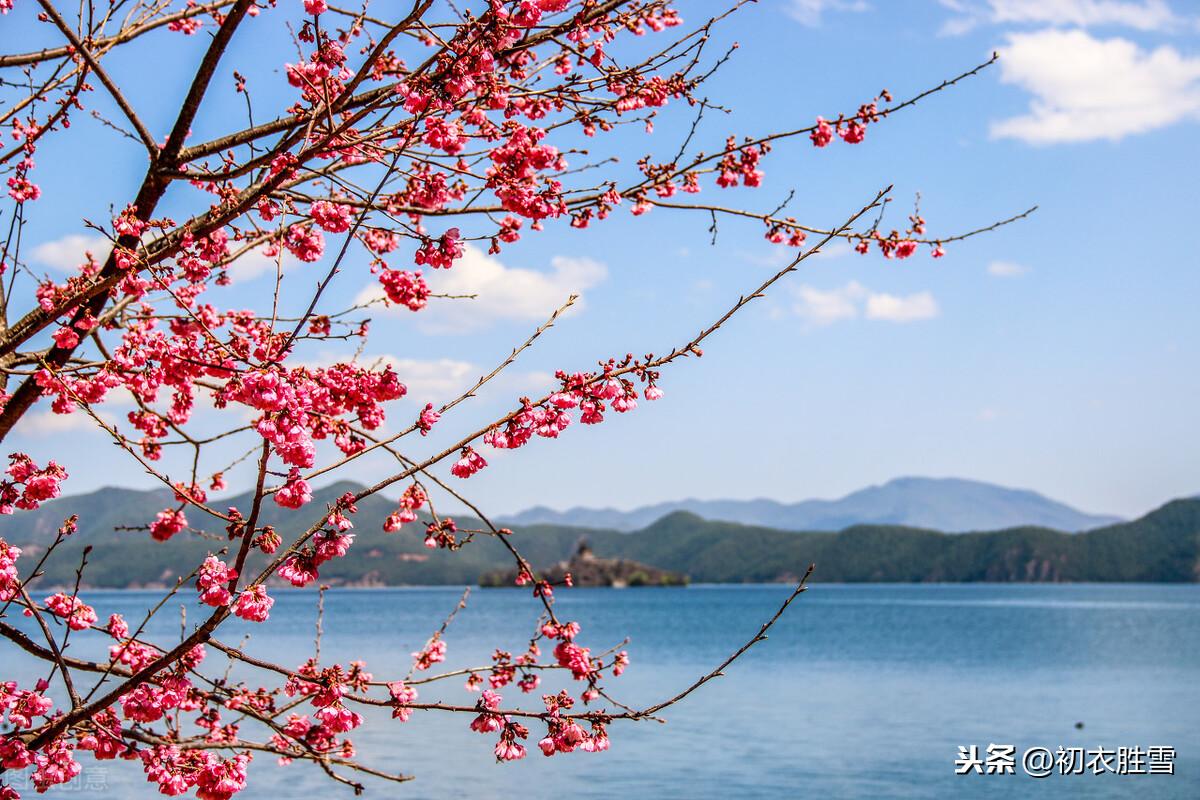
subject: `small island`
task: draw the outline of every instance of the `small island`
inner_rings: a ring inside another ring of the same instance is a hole
[[[689,581],[688,575],[664,570],[626,559],[606,559],[595,556],[586,538],[581,538],[572,558],[538,571],[538,577],[558,585],[570,574],[573,585],[579,587],[611,587],[615,588],[653,586],[686,586]],[[515,587],[518,573],[515,569],[505,571],[499,570],[486,573],[479,579],[480,586],[487,588]]]

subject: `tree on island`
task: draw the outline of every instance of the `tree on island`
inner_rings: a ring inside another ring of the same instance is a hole
[[[758,640],[805,586],[802,582],[762,630],[721,665],[657,704],[637,710],[614,701],[605,686],[628,665],[628,654],[589,644],[578,624],[555,613],[554,585],[535,574],[510,531],[494,526],[464,493],[464,481],[488,466],[487,451],[536,446],[661,398],[664,368],[700,355],[705,340],[821,248],[837,240],[891,258],[943,255],[945,245],[1012,220],[965,233],[929,235],[918,210],[894,231],[884,227],[888,189],[868,198],[832,228],[705,197],[760,186],[772,147],[791,143],[819,148],[862,143],[872,126],[979,71],[986,63],[902,101],[886,94],[810,122],[781,112],[782,131],[712,132],[719,107],[701,89],[733,52],[714,52],[712,32],[744,2],[687,23],[668,0],[500,0],[341,8],[316,0],[56,4],[53,0],[0,0],[6,29],[24,26],[31,38],[6,35],[0,62],[0,123],[16,140],[0,152],[6,187],[0,307],[1,440],[30,412],[81,415],[117,445],[126,470],[143,471],[174,491],[174,502],[129,535],[162,549],[197,536],[212,540],[202,563],[176,563],[178,579],[149,617],[176,599],[200,606],[178,640],[153,641],[139,607],[100,620],[87,598],[87,550],[64,592],[37,585],[43,566],[61,554],[88,508],[73,508],[52,540],[27,554],[0,539],[0,625],[5,667],[32,658],[45,668],[36,683],[0,682],[0,705],[10,729],[0,735],[0,800],[16,798],[13,776],[21,773],[41,791],[79,775],[82,758],[131,760],[162,793],[227,799],[245,787],[252,759],[313,763],[333,780],[361,789],[357,773],[403,781],[355,758],[352,740],[367,707],[387,708],[398,725],[436,714],[465,714],[472,730],[493,736],[498,760],[522,759],[531,740],[546,754],[606,750],[610,725],[653,717],[696,690]],[[399,421],[388,411],[406,392],[404,372],[359,359],[368,336],[367,307],[388,304],[419,314],[430,304],[471,302],[439,290],[442,275],[474,247],[494,253],[549,226],[587,228],[617,213],[651,213],[696,213],[707,230],[721,217],[750,218],[794,257],[692,338],[656,355],[615,355],[596,366],[564,363],[550,394],[516,400],[509,412],[481,427],[465,426],[445,446],[422,451],[423,436],[454,424],[456,411],[520,358],[577,299],[572,296],[492,370],[448,402]],[[220,637],[231,617],[269,626],[275,582],[317,587],[322,564],[408,525],[425,525],[425,544],[454,551],[493,536],[510,552],[518,581],[532,592],[528,651],[472,670],[441,672],[452,616],[432,630],[409,675],[373,675],[349,652],[286,665]],[[37,273],[21,236],[31,218],[55,213],[56,196],[95,193],[112,208],[111,220],[63,222],[105,240],[64,278]],[[113,136],[73,143],[68,158],[144,165],[131,195],[42,175],[41,148],[74,135],[91,115]],[[20,515],[68,489],[71,453],[13,453],[0,492],[0,513]],[[622,130],[651,130],[658,110],[672,103],[690,108],[690,125],[657,135],[661,148],[628,171],[618,168],[610,141]],[[309,506],[312,482],[342,476],[366,455],[391,457],[392,473],[322,509]],[[298,56],[278,74],[233,63],[232,46],[260,37],[264,25],[291,32]],[[355,503],[392,486],[402,497],[381,531],[354,529]],[[244,102],[245,121],[221,118],[227,132],[206,140],[191,133],[222,94]],[[199,62],[179,93],[153,81],[164,47]],[[265,262],[275,274],[273,291],[254,297],[228,287],[239,265]],[[348,281],[377,286],[379,300],[332,309],[328,289]],[[478,696],[457,704],[421,696],[465,677]],[[480,524],[466,529],[435,509],[435,499],[470,508]],[[84,636],[107,647],[106,662],[74,657],[69,646]],[[284,531],[259,522],[267,503],[290,509],[295,521]],[[233,509],[208,498],[229,488],[252,491],[252,502]],[[223,680],[231,661],[254,674],[253,682]],[[335,361],[316,364],[316,349],[342,349]],[[119,416],[104,409],[116,399],[134,409]]]

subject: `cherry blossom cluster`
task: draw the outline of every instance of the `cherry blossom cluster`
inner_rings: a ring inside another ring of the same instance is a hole
[[[406,723],[411,717],[413,709],[406,707],[418,700],[419,694],[417,689],[408,685],[403,681],[395,681],[388,684],[389,694],[394,704],[392,717]]]
[[[576,623],[570,623],[566,625],[556,625],[548,622],[542,629],[543,634],[549,638],[560,639],[553,652],[558,665],[568,669],[575,680],[585,680],[592,676],[595,671],[595,665],[590,656],[590,649],[579,645],[574,642],[574,638],[578,635],[579,627]]]
[[[925,234],[925,220],[918,215],[910,215],[910,226],[902,233],[896,229],[885,235],[880,232],[877,226],[862,234],[855,234],[852,238],[858,238],[853,250],[864,255],[870,252],[872,243],[876,245],[879,253],[886,259],[906,259],[917,253],[922,242],[917,239]],[[763,220],[767,228],[765,237],[769,242],[795,248],[802,247],[809,236],[793,217],[782,219],[769,217]],[[930,254],[933,258],[941,258],[946,254],[942,242],[929,242]]]
[[[54,702],[43,694],[49,687],[48,682],[43,679],[38,681],[34,690],[21,690],[15,681],[0,682],[0,715],[6,712],[8,723],[18,730],[33,727],[35,718],[49,716]],[[16,744],[7,744],[12,750],[11,755],[0,749],[0,757],[6,761],[13,758],[30,758],[23,747],[17,748],[22,742],[18,739],[12,739]]]
[[[912,230],[904,234],[894,230],[886,236],[875,230],[867,236],[860,237],[854,248],[860,254],[868,254],[872,242],[876,245],[879,252],[885,259],[906,259],[916,254],[920,246],[919,242],[911,238]],[[944,247],[939,241],[930,245],[930,255],[934,258],[942,258],[945,254]]]
[[[478,733],[487,734],[499,731],[501,735],[494,749],[497,761],[512,761],[524,758],[527,750],[516,739],[528,739],[529,732],[526,727],[512,720],[510,716],[500,713],[502,698],[499,694],[489,689],[483,691],[476,707],[479,713],[470,724],[470,729]]]
[[[58,592],[46,598],[44,604],[51,613],[65,620],[69,628],[73,630],[84,630],[89,628],[98,620],[95,610],[77,597]]]
[[[611,374],[620,367],[616,361],[609,361],[601,373],[575,373],[557,372],[556,377],[561,383],[560,389],[549,396],[545,404],[537,405],[526,398],[522,400],[522,408],[512,416],[504,426],[492,428],[484,435],[484,442],[497,449],[514,449],[524,446],[535,436],[556,439],[572,422],[570,411],[577,410],[582,424],[601,424],[608,407],[621,414],[636,409],[639,392],[631,380]],[[640,395],[651,401],[662,398],[664,392],[656,385],[654,375],[647,371],[642,375],[647,384]],[[455,465],[466,463],[460,469],[466,476],[487,465],[473,460],[470,453],[465,453]],[[633,362],[630,356],[623,364]]]
[[[477,452],[472,448],[468,446],[463,449],[458,460],[451,467],[451,472],[454,476],[465,479],[470,477],[477,473],[487,466],[487,461]]]
[[[417,512],[426,504],[428,497],[423,487],[416,483],[412,483],[402,494],[397,509],[386,518],[383,527],[384,532],[393,533],[399,530],[403,525],[417,520]]]
[[[416,421],[416,425],[422,436],[426,436],[440,420],[441,416],[440,412],[434,409],[432,403],[427,403],[419,415]]]
[[[252,757],[250,753],[240,753],[229,759],[222,759],[211,751],[191,749],[183,750],[174,745],[160,745],[140,751],[139,755],[148,780],[158,784],[160,792],[169,796],[181,795],[193,788],[197,788],[197,797],[203,800],[227,800],[246,787],[247,768]]]
[[[365,442],[350,431],[347,425],[337,418],[352,413],[357,423],[367,430],[374,430],[385,420],[382,403],[402,397],[407,390],[390,366],[376,372],[351,364],[337,364],[327,368],[296,367],[291,369],[277,367],[249,372],[233,377],[216,395],[217,404],[238,402],[262,412],[255,424],[256,429],[285,463],[297,467],[312,467],[315,454],[314,441],[331,437],[342,452],[349,456],[365,447]]]
[[[421,650],[412,654],[415,670],[428,670],[435,664],[445,661],[447,647],[445,642],[439,634],[435,634],[425,645]]]
[[[0,537],[0,601],[9,601],[18,594],[21,586],[16,564],[22,550],[10,544]]]
[[[68,475],[65,469],[53,461],[49,461],[45,467],[40,467],[25,453],[15,453],[9,456],[10,464],[5,471],[8,477],[0,483],[0,514],[12,514],[15,509],[30,510],[39,508],[41,503],[59,496],[61,483],[67,479]]]
[[[338,739],[336,733],[320,719],[314,719],[306,714],[293,714],[289,715],[285,724],[281,726],[280,731],[272,735],[271,742],[280,752],[289,754],[294,753],[298,755],[307,752],[326,753],[348,757],[353,756],[353,749],[348,741]],[[290,764],[293,760],[291,755],[284,755],[279,758],[280,765]]]
[[[523,653],[514,660],[511,653],[498,649],[494,652],[492,659],[494,663],[487,677],[487,681],[491,689],[499,689],[516,680],[519,689],[524,693],[532,693],[540,686],[541,680],[537,673],[531,668],[537,664],[540,651],[536,641],[532,641],[527,652]],[[478,673],[471,673],[465,688],[469,691],[478,691],[483,679]],[[517,680],[518,673],[522,676]]]
[[[379,281],[383,288],[388,300],[393,303],[405,306],[412,311],[419,311],[427,305],[430,291],[420,271],[412,271],[398,270],[383,268],[379,274]]]
[[[277,504],[286,508],[297,509],[309,502],[312,498],[311,488],[308,482],[302,478],[299,468],[293,467],[289,472],[287,481],[275,494],[274,499]]]
[[[324,253],[325,245],[324,238],[321,231],[310,225],[300,224],[294,224],[289,227],[282,243],[290,253],[301,261],[311,263],[319,260]],[[275,249],[269,248],[264,253],[272,258],[279,252]]]
[[[320,670],[314,659],[305,663],[287,682],[284,688],[286,695],[307,697],[316,710],[314,715],[316,722],[310,724],[303,732],[304,739],[315,739],[323,745],[322,749],[330,750],[338,746],[335,737],[359,727],[363,721],[362,715],[352,711],[345,706],[343,698],[348,691],[361,691],[367,688],[373,676],[365,670],[365,665],[360,661],[353,661],[348,670],[337,664]],[[301,723],[296,719],[295,725],[298,729]]]
[[[234,606],[234,612],[238,617],[255,622],[263,622],[268,619],[269,613],[275,602],[273,598],[268,595],[264,586],[260,585],[255,585],[241,592]]]
[[[227,586],[238,578],[238,572],[230,567],[215,556],[210,555],[205,560],[199,570],[196,582],[200,601],[208,606],[221,607],[229,605],[232,600],[232,595]]]
[[[11,198],[19,203],[38,200],[42,194],[39,186],[31,181],[27,176],[29,172],[35,165],[31,158],[25,158],[19,164],[15,173],[7,179],[8,193]]]
[[[878,104],[881,99],[889,103],[892,99],[890,93],[884,91],[880,96],[869,103],[861,105],[858,112],[848,118],[839,116],[832,125],[822,117],[818,116],[813,130],[810,135],[811,142],[818,148],[826,146],[832,142],[835,134],[848,144],[858,144],[864,141],[868,125],[878,121],[886,115],[886,111],[880,111]]]
[[[584,752],[602,752],[609,749],[610,744],[604,724],[598,721],[591,724],[591,730],[587,731],[574,720],[562,718],[562,713],[574,706],[574,699],[564,690],[557,695],[545,695],[543,699],[548,713],[547,720],[548,731],[546,736],[537,743],[544,756],[549,757],[559,753],[569,753],[578,749]]]
[[[41,793],[56,785],[67,783],[81,773],[82,767],[74,758],[72,754],[73,747],[68,743],[58,739],[33,756],[33,762],[36,767],[31,776],[36,790]]]
[[[424,541],[424,547],[431,549],[440,548],[454,550],[461,546],[455,538],[459,528],[451,517],[444,517],[439,520],[432,521],[427,525]]]
[[[120,723],[116,713],[111,707],[97,714],[93,721],[92,730],[84,733],[78,737],[78,749],[91,752],[96,760],[110,760],[118,758],[132,759],[136,754],[136,750],[131,744],[122,740],[118,734],[120,730]]]
[[[353,209],[349,205],[321,200],[311,204],[309,213],[314,222],[323,230],[330,233],[343,233],[351,229],[353,217]]]
[[[416,253],[414,259],[417,265],[427,265],[433,268],[442,268],[449,269],[455,260],[461,258],[465,252],[461,240],[459,228],[452,228],[437,239],[426,239],[423,245]]]
[[[345,532],[353,527],[352,521],[344,514],[358,511],[353,504],[353,495],[348,493],[343,495],[329,511],[324,521],[325,526],[313,536],[311,542],[285,560],[277,571],[278,576],[290,582],[293,586],[303,587],[319,578],[319,567],[327,561],[345,556],[354,540],[354,534]]]
[[[197,710],[198,706],[192,692],[193,687],[188,678],[181,671],[169,673],[153,682],[144,682],[120,698],[123,716],[127,719],[142,723],[151,723],[159,720],[170,711],[177,709],[192,711]]]
[[[726,141],[726,152],[718,167],[719,172],[716,182],[719,187],[728,188],[740,185],[755,188],[760,187],[765,173],[757,167],[762,155],[770,150],[768,144],[742,146],[739,149],[733,136]]]

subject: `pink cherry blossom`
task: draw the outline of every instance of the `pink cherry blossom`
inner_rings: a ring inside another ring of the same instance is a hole
[[[390,302],[406,306],[412,311],[418,311],[425,308],[430,291],[422,276],[421,271],[412,272],[400,270],[385,269],[380,272],[379,279],[387,297]]]
[[[457,477],[467,479],[487,466],[487,461],[472,448],[468,447],[463,449],[460,459],[453,464],[451,468],[451,473]]]
[[[824,118],[818,116],[816,122],[816,127],[810,135],[812,143],[817,147],[824,147],[832,142],[834,135],[834,130]]]
[[[9,601],[18,594],[21,585],[18,574],[16,564],[18,558],[21,554],[21,549],[7,543],[4,539],[0,537],[0,601]]]
[[[286,508],[297,509],[312,500],[312,495],[308,482],[300,477],[299,469],[293,468],[286,483],[275,493],[274,499],[277,504]]]
[[[174,509],[169,509],[158,513],[155,521],[151,523],[150,529],[151,537],[157,541],[166,541],[187,527],[187,519],[182,510]]]
[[[209,606],[220,607],[231,604],[232,596],[227,585],[238,577],[237,571],[232,569],[217,557],[209,555],[200,568],[196,582],[201,602]]]
[[[64,619],[72,630],[85,630],[98,621],[95,610],[77,597],[70,596],[63,592],[58,592],[45,599],[44,604],[50,612]]]

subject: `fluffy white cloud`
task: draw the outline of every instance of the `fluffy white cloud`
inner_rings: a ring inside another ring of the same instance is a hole
[[[389,354],[367,354],[358,355],[354,362],[361,367],[379,371],[390,365],[407,389],[406,398],[423,405],[427,402],[439,403],[452,399],[465,390],[484,372],[470,362],[446,358],[423,360],[397,357]],[[348,354],[335,355],[327,353],[296,362],[291,366],[304,366],[311,369],[326,368],[349,359]]]
[[[104,262],[111,249],[111,241],[98,234],[69,234],[58,239],[38,245],[32,252],[33,261],[64,272],[75,272],[80,265],[84,263],[88,252],[99,262]],[[233,284],[245,282],[267,273],[274,274],[277,259],[263,255],[260,249],[252,249],[227,268],[229,276]],[[284,250],[282,264],[285,273],[299,264],[298,260]]]
[[[478,367],[468,362],[450,359],[420,360],[384,356],[378,359],[380,365],[390,364],[408,389],[407,397],[421,404],[429,402],[440,403],[450,400],[464,391],[482,374]],[[364,358],[361,363],[375,363],[376,359]]]
[[[111,242],[106,238],[98,234],[71,234],[39,245],[32,250],[32,256],[34,260],[46,266],[65,272],[75,272],[81,264],[86,263],[86,255],[89,251],[98,262],[106,259],[111,249]]]
[[[228,266],[227,273],[232,284],[247,282],[265,274],[274,275],[279,266],[285,274],[299,265],[300,261],[284,249],[281,253],[282,258],[265,256],[261,249],[257,248],[249,251]]]
[[[786,7],[786,13],[798,22],[807,26],[816,26],[820,24],[823,13],[827,11],[858,12],[864,12],[870,8],[869,4],[863,0],[788,0]]]
[[[432,299],[425,309],[415,314],[402,307],[391,307],[390,312],[415,320],[424,330],[437,333],[478,331],[498,322],[542,322],[573,293],[578,294],[597,285],[607,277],[607,270],[603,264],[586,258],[553,257],[548,272],[508,266],[474,246],[467,245],[463,256],[448,270],[428,270],[426,276],[433,293],[453,295],[477,295],[472,299]],[[367,302],[382,297],[382,289],[375,283],[360,293],[357,303]],[[582,307],[582,298],[575,303],[576,311]]]
[[[867,298],[866,315],[868,319],[904,323],[935,318],[939,313],[939,307],[933,295],[927,291],[901,296],[880,293],[871,295]]]
[[[1022,264],[1008,261],[999,260],[988,263],[987,270],[988,274],[994,277],[1007,278],[1019,277],[1030,272],[1030,268]]]
[[[999,24],[1032,24],[1085,27],[1106,25],[1127,27],[1143,31],[1171,30],[1182,27],[1186,22],[1176,15],[1165,0],[991,0],[981,5],[958,0],[941,0],[942,5],[960,14],[945,23],[941,32],[950,36],[964,33],[985,22]]]
[[[48,410],[37,412],[30,412],[23,415],[14,428],[16,433],[28,436],[45,436],[66,433],[76,433],[94,431],[103,434],[103,430],[92,417],[80,410],[67,414],[59,414]],[[110,415],[99,411],[99,416],[109,424],[114,422]]]
[[[1114,140],[1200,116],[1200,58],[1187,57],[1168,45],[1147,52],[1123,38],[1097,39],[1083,31],[1048,30],[1010,35],[1000,61],[1002,82],[1019,85],[1033,95],[1028,114],[992,123],[991,136],[1013,138],[1036,144],[1088,141],[1102,139]]]
[[[1172,27],[1180,22],[1165,0],[1052,0],[990,0],[993,20],[999,23],[1034,23],[1058,25],[1092,26],[1097,25],[1120,25],[1142,30],[1157,30]]]
[[[904,323],[934,318],[939,314],[939,308],[932,294],[926,291],[900,296],[871,291],[856,281],[851,281],[841,287],[825,290],[802,284],[793,290],[796,301],[793,306],[793,311],[811,326],[825,326],[836,322],[864,317],[871,320]]]
[[[849,241],[845,239],[836,239],[821,247],[812,257],[813,260],[828,260],[839,259],[850,255],[854,251]],[[794,257],[794,252],[780,247],[780,251],[788,255],[788,260]]]
[[[853,280],[843,287],[826,290],[821,290],[808,285],[801,285],[795,288],[796,300],[794,311],[811,325],[822,326],[843,320],[857,318],[861,301],[869,294],[865,287]]]

